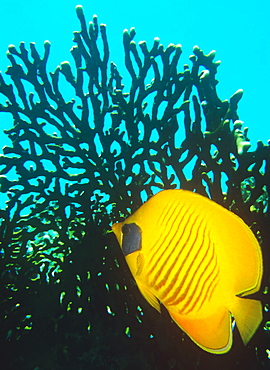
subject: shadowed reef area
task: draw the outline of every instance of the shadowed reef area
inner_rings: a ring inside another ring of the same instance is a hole
[[[162,46],[157,37],[151,46],[143,42],[135,42],[135,28],[123,32],[123,42],[126,71],[129,81],[125,82],[115,64],[111,63],[105,24],[98,24],[97,16],[87,25],[81,6],[76,9],[82,30],[74,32],[73,63],[64,62],[51,73],[46,69],[51,46],[47,40],[44,44],[44,54],[40,56],[33,42],[28,49],[23,42],[17,47],[9,45],[7,76],[0,75],[0,125],[4,115],[13,115],[13,127],[5,131],[12,144],[4,147],[0,160],[0,191],[7,195],[7,201],[0,211],[0,317],[1,369],[8,369],[155,369],[266,369],[270,367],[270,342],[269,287],[270,266],[269,205],[270,179],[270,146],[258,141],[256,150],[251,151],[247,131],[236,112],[243,90],[238,90],[227,100],[221,101],[216,92],[218,62],[214,61],[215,51],[206,55],[196,45],[188,65],[180,63],[181,45]],[[255,296],[263,302],[264,317],[260,328],[247,346],[243,346],[238,331],[234,330],[234,347],[228,354],[217,356],[202,351],[173,323],[165,310],[160,316],[141,296],[131,276],[114,235],[108,232],[113,222],[121,220],[137,209],[150,196],[160,190],[181,187],[209,197],[240,216],[251,228],[261,244],[264,260],[264,274],[261,290]]]

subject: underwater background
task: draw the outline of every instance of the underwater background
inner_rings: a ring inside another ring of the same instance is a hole
[[[2,154],[0,158],[1,191],[0,218],[0,313],[1,369],[134,369],[140,367],[144,369],[270,369],[269,264],[269,194],[270,126],[267,111],[269,96],[269,6],[267,1],[194,2],[139,2],[82,2],[85,15],[75,1],[41,1],[37,5],[30,1],[1,4],[0,76],[0,114]],[[122,220],[137,209],[150,196],[160,190],[176,187],[195,191],[211,198],[237,214],[250,226],[261,244],[264,261],[264,275],[261,290],[255,297],[263,302],[264,316],[262,324],[248,345],[244,347],[235,328],[233,349],[226,355],[216,356],[202,351],[173,323],[166,312],[158,313],[141,297],[124,260],[114,235],[108,232],[113,222]]]

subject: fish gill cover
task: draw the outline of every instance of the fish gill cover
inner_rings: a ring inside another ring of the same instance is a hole
[[[157,37],[150,48],[145,42],[135,43],[135,28],[123,32],[125,65],[131,80],[130,88],[123,83],[120,71],[110,60],[106,26],[98,23],[96,15],[87,27],[81,5],[76,8],[82,31],[74,32],[75,45],[71,50],[76,69],[65,61],[50,74],[46,68],[51,44],[45,41],[43,57],[39,55],[33,42],[29,51],[22,42],[18,48],[10,44],[7,56],[10,63],[6,73],[12,81],[9,85],[6,77],[0,76],[1,113],[12,114],[14,125],[6,132],[13,145],[4,147],[0,158],[1,192],[8,196],[5,208],[1,209],[0,243],[0,316],[1,364],[3,369],[125,369],[190,369],[267,368],[270,363],[269,270],[269,241],[270,146],[259,141],[256,150],[251,151],[247,132],[237,114],[237,107],[243,92],[239,90],[227,100],[221,101],[216,92],[216,73],[220,62],[214,61],[215,52],[206,54],[195,45],[189,64],[179,65],[181,46],[171,44],[164,48]],[[202,352],[173,322],[165,311],[160,315],[143,300],[132,278],[114,236],[108,232],[113,222],[129,215],[158,190],[182,187],[209,197],[241,216],[252,229],[261,244],[265,262],[262,289],[257,296],[264,304],[264,318],[261,326],[248,346],[244,347],[236,330],[233,349],[227,355],[217,356]]]

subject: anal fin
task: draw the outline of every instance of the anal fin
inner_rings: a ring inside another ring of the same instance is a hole
[[[170,315],[180,328],[187,333],[192,340],[200,347],[206,351],[217,354],[225,353],[229,351],[232,345],[232,339],[231,316],[229,311],[226,308],[220,307],[215,311],[215,313],[205,318],[191,318],[186,315],[180,315],[174,312],[169,310]]]

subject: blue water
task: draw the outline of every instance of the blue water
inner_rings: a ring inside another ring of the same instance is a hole
[[[80,1],[83,6],[86,19],[90,21],[93,15],[97,13],[99,22],[106,23],[111,55],[110,59],[116,63],[123,78],[127,77],[124,65],[123,56],[122,33],[125,28],[135,27],[137,34],[134,41],[146,40],[148,45],[152,45],[154,37],[159,37],[162,43],[166,46],[170,43],[179,44],[183,46],[182,64],[188,63],[188,57],[192,52],[193,45],[197,45],[206,52],[217,50],[216,59],[222,61],[217,77],[220,82],[218,86],[218,94],[221,99],[227,99],[239,88],[244,89],[244,96],[240,103],[238,111],[241,119],[249,129],[249,136],[255,149],[257,140],[262,140],[265,144],[270,137],[270,119],[268,113],[270,77],[269,69],[270,51],[270,46],[268,38],[270,34],[270,24],[268,19],[270,12],[270,2],[266,0],[257,1],[245,0],[228,0],[223,2],[194,0],[189,2],[172,0],[162,1],[145,1],[139,0],[135,2],[103,0],[105,1]],[[48,39],[52,45],[48,69],[52,70],[63,61],[68,60],[72,63],[72,58],[69,51],[73,44],[72,39],[72,32],[80,29],[79,21],[76,16],[75,9],[79,2],[71,0],[42,0],[37,3],[31,0],[20,1],[15,0],[8,2],[2,2],[0,16],[0,70],[4,72],[9,62],[5,54],[9,43],[18,46],[20,42],[24,41],[29,49],[29,42],[35,42],[38,50],[43,54],[43,42]],[[11,115],[0,113],[0,148],[9,144],[9,140],[3,133],[3,129],[11,127],[12,123]],[[0,93],[0,103],[4,101]]]

